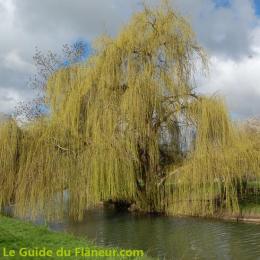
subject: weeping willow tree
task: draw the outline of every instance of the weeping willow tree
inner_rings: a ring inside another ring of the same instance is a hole
[[[0,158],[1,162],[0,183],[0,202],[2,206],[14,201],[17,214],[35,216],[40,213],[50,218],[60,218],[66,210],[74,218],[82,218],[84,209],[94,206],[101,201],[108,201],[134,203],[138,209],[148,212],[161,212],[171,214],[212,215],[222,209],[236,214],[239,210],[239,198],[246,192],[245,181],[257,180],[259,176],[259,151],[255,147],[252,139],[233,125],[229,117],[224,104],[220,98],[199,96],[194,92],[193,76],[196,68],[206,66],[207,60],[205,53],[197,43],[192,29],[185,19],[177,13],[165,2],[156,8],[145,6],[143,11],[137,12],[115,39],[104,35],[96,41],[93,54],[85,64],[78,64],[60,69],[49,78],[46,89],[46,103],[50,109],[50,115],[34,121],[20,130],[14,122],[3,125],[0,131]]]

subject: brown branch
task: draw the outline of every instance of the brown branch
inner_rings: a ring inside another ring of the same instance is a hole
[[[163,183],[163,181],[164,183],[166,179],[176,174],[177,173],[179,173],[179,168],[177,169],[170,174],[162,178],[160,182],[158,183],[158,187],[160,187]]]
[[[168,101],[170,99],[174,99],[181,98],[187,96],[194,97],[192,98],[198,99],[199,97],[194,93],[185,93],[187,94],[178,95],[166,96],[164,97],[164,101]]]
[[[62,147],[59,145],[58,144],[54,144],[56,147],[63,151],[70,151],[70,149]]]

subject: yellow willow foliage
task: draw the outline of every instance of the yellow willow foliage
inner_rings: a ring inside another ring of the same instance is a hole
[[[180,168],[169,174],[169,179],[166,184],[168,186],[169,204],[167,211],[171,214],[206,215],[214,215],[222,209],[224,213],[239,214],[239,200],[245,195],[247,182],[254,181],[260,182],[260,154],[255,145],[255,139],[250,135],[234,127],[229,118],[226,107],[221,99],[216,97],[212,98],[207,98],[203,97],[191,105],[189,113],[195,122],[196,128],[196,136],[194,145],[194,149]]]
[[[245,122],[241,122],[236,125],[239,127],[240,131],[243,131],[250,139],[254,144],[254,149],[260,151],[260,118],[251,118]]]
[[[1,128],[1,162],[5,168],[1,169],[0,198],[3,204],[8,204],[13,195],[17,215],[36,217],[39,213],[48,218],[61,218],[66,211],[75,218],[80,219],[83,215],[85,209],[106,200],[134,203],[142,210],[181,214],[209,215],[221,208],[233,211],[238,210],[238,199],[243,190],[242,181],[246,178],[256,180],[259,163],[259,152],[252,148],[251,139],[236,130],[230,121],[223,103],[219,99],[198,97],[193,93],[192,82],[195,67],[200,63],[206,65],[206,56],[196,42],[191,26],[180,16],[175,13],[167,3],[155,8],[145,7],[143,11],[136,13],[115,39],[103,36],[97,41],[94,53],[85,64],[78,64],[58,71],[48,80],[46,98],[50,111],[50,116],[35,121],[23,128],[21,138],[8,134],[13,128]],[[189,153],[182,148],[183,133],[181,124],[192,125],[196,134]],[[19,161],[14,160],[16,153],[15,146],[19,151]]]
[[[35,217],[42,213],[48,218],[61,218],[64,211],[64,192],[67,187],[67,178],[72,171],[73,163],[73,157],[69,156],[67,151],[61,151],[55,142],[54,134],[52,133],[52,129],[47,126],[48,120],[39,120],[31,125],[26,127],[21,144],[21,150],[19,170],[17,175],[15,197],[15,213],[20,216]]]
[[[14,120],[7,120],[9,121],[2,122],[0,126],[0,208],[5,205],[13,202],[14,196],[15,186],[14,184],[17,177],[17,173],[19,166],[19,144],[21,137],[21,132],[18,127]]]

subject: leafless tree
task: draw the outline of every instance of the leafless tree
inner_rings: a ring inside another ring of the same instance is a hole
[[[45,53],[40,50],[36,47],[34,56],[33,57],[33,62],[36,69],[36,74],[29,78],[28,86],[36,91],[36,97],[28,102],[20,102],[16,108],[15,116],[18,118],[21,118],[26,121],[30,121],[36,118],[41,116],[46,113],[45,104],[45,96],[46,84],[50,76],[61,67],[68,66],[75,63],[83,61],[86,57],[87,48],[88,48],[87,44],[83,41],[78,41],[73,44],[63,44],[60,54],[57,53],[50,50]]]

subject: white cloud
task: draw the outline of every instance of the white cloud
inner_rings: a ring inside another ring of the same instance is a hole
[[[14,19],[14,12],[15,8],[14,4],[12,0],[0,0],[0,6],[1,22],[0,26],[3,27],[8,27],[12,26]]]
[[[0,96],[1,112],[6,114],[10,113],[12,109],[11,108],[16,106],[18,103],[19,102],[23,100],[25,98],[22,96],[20,96],[16,89],[4,88],[0,88]]]
[[[31,71],[32,73],[33,69],[34,69],[32,64],[22,59],[23,58],[19,55],[17,50],[12,50],[5,56],[4,61],[3,63],[6,68],[11,69],[15,71],[19,70],[22,71],[29,72]]]
[[[260,29],[258,28],[252,31],[252,42],[251,48],[253,54],[245,57],[239,61],[225,58],[225,59],[214,55],[210,60],[210,72],[209,77],[200,80],[201,87],[198,89],[205,93],[211,93],[218,92],[218,94],[225,96],[229,107],[234,117],[249,117],[253,115],[260,115]]]

